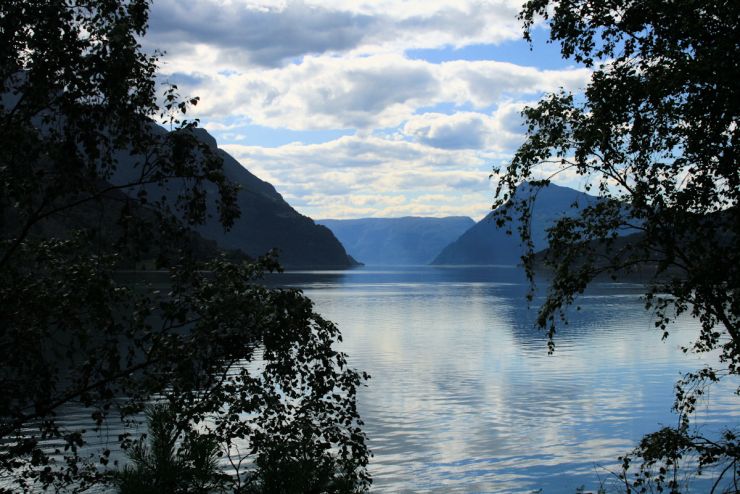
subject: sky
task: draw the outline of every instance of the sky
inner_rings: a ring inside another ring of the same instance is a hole
[[[532,47],[522,39],[521,23],[515,18],[523,0],[351,0],[256,1],[248,0],[154,0],[149,31],[143,43],[146,50],[161,49],[160,79],[177,85],[182,96],[200,96],[200,102],[188,115],[199,120],[223,148],[254,174],[271,183],[296,210],[315,219],[339,218],[466,215],[478,220],[490,211],[495,185],[489,178],[492,168],[506,163],[523,139],[521,108],[535,103],[543,94],[563,88],[576,92],[585,87],[591,72],[561,57],[557,46],[547,43],[546,27],[537,27]],[[564,176],[561,184],[579,186]]]

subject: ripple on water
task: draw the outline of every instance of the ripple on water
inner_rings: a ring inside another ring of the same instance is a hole
[[[529,492],[543,487],[546,493],[573,493],[578,485],[594,486],[607,475],[605,468],[616,468],[616,458],[631,449],[642,435],[677,421],[671,410],[674,383],[680,374],[701,364],[695,357],[683,355],[677,348],[689,341],[696,327],[690,319],[681,320],[670,339],[663,343],[639,297],[639,286],[604,284],[580,300],[581,310],[569,313],[570,325],[558,327],[555,355],[547,355],[545,334],[532,329],[535,316],[522,299],[527,288],[520,284],[457,280],[441,283],[394,282],[388,272],[383,280],[349,282],[326,289],[307,289],[322,314],[340,325],[352,364],[369,372],[373,377],[360,395],[360,407],[375,456],[371,464],[375,492]],[[724,393],[712,403],[710,415],[699,418],[707,424],[738,423],[737,399]]]
[[[677,349],[689,342],[696,331],[696,323],[686,317],[674,325],[671,337],[664,343],[639,298],[639,287],[627,284],[601,284],[578,301],[582,310],[569,312],[569,325],[558,327],[555,355],[548,355],[545,334],[532,328],[536,316],[523,299],[527,286],[516,280],[510,269],[498,280],[496,268],[458,270],[417,267],[403,270],[289,273],[288,284],[302,288],[315,302],[317,311],[340,326],[345,340],[340,347],[349,354],[349,363],[373,376],[359,394],[359,405],[374,456],[370,465],[375,493],[528,492],[542,488],[547,494],[573,493],[579,485],[594,489],[616,466],[616,457],[632,448],[641,436],[678,420],[671,412],[674,383],[681,373],[700,367],[704,361]],[[715,387],[695,417],[709,430],[739,423],[740,413],[733,383]],[[88,416],[71,411],[62,418],[75,427],[88,423]],[[94,445],[100,445],[120,431],[114,425]]]

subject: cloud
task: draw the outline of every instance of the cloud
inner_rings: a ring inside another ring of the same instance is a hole
[[[415,138],[420,142],[437,148],[454,149],[482,149],[486,144],[487,136],[490,132],[490,126],[486,115],[478,113],[462,112],[451,115],[432,113],[425,113],[406,122],[403,132]]]
[[[222,146],[253,173],[275,185],[288,201],[305,214],[314,217],[341,217],[419,215],[472,215],[481,218],[486,212],[491,200],[491,185],[488,180],[491,156],[478,151],[437,149],[423,144],[369,135],[363,136],[343,136],[327,143],[306,145],[295,143],[273,148],[255,146],[229,145]],[[448,201],[440,201],[440,197],[449,197]]]
[[[577,92],[591,77],[586,68],[547,70],[493,60],[454,60],[437,63],[413,57],[411,50],[440,50],[454,59],[454,49],[475,45],[477,50],[521,38],[521,24],[516,18],[522,0],[354,0],[158,0],[152,4],[149,34],[142,41],[146,48],[166,49],[159,71],[163,79],[178,85],[183,96],[200,96],[200,103],[187,114],[202,120],[224,147],[259,177],[273,183],[300,212],[316,217],[335,217],[466,214],[478,218],[487,213],[491,200],[491,185],[488,178],[492,165],[505,161],[524,138],[520,113],[524,103],[561,87]],[[265,146],[246,146],[242,143],[259,141],[265,135]],[[296,139],[317,144],[284,143]]]
[[[162,45],[175,55],[199,44],[208,44],[221,50],[220,57],[234,65],[254,64],[265,66],[278,66],[285,60],[313,53],[337,52],[356,48],[379,21],[375,17],[339,10],[332,10],[299,2],[291,2],[281,6],[257,5],[246,3],[210,1],[182,2],[175,0],[161,0],[153,4],[150,22],[151,26],[149,44]]]
[[[182,2],[175,0],[159,0],[153,4],[150,19],[150,31],[146,43],[175,55],[191,50],[193,46],[207,44],[217,49],[219,60],[241,67],[252,65],[275,67],[310,54],[339,54],[355,51],[367,53],[390,52],[398,53],[410,48],[457,47],[473,44],[497,43],[521,37],[521,27],[515,17],[520,5],[515,1],[458,0],[454,3],[434,1],[427,2],[367,1],[333,1],[242,2],[218,0],[205,0]]]
[[[322,57],[306,57],[302,63],[279,68],[255,70],[235,75],[205,74],[190,77],[200,82],[195,87],[183,87],[184,92],[201,95],[202,101],[197,110],[199,116],[217,120],[240,115],[259,125],[296,130],[389,128],[399,126],[417,114],[419,108],[450,104],[456,107],[471,106],[475,109],[483,109],[498,104],[501,100],[535,96],[562,87],[574,90],[585,85],[591,73],[586,69],[547,71],[495,61],[458,61],[436,64],[420,60],[410,60],[401,55],[385,55],[353,58]],[[181,60],[179,66],[164,66],[165,70],[175,69],[177,75],[189,65]]]
[[[495,151],[511,151],[523,142],[524,137],[521,112],[525,105],[525,102],[502,102],[492,114],[473,112],[460,112],[448,114],[429,112],[414,116],[405,123],[402,132],[416,141],[436,148],[449,149],[473,149]]]

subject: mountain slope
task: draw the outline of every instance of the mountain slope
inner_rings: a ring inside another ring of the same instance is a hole
[[[213,239],[225,248],[240,249],[253,256],[261,255],[273,247],[279,248],[281,264],[288,267],[348,267],[356,264],[347,254],[344,248],[328,228],[316,224],[312,219],[297,212],[281,196],[272,185],[260,179],[251,173],[226,152],[219,149],[218,151],[224,161],[224,170],[227,177],[242,186],[238,199],[241,215],[230,232],[224,232],[217,221],[210,221],[196,230],[205,237]],[[197,136],[215,148],[216,140],[202,129]]]
[[[494,264],[511,265],[518,264],[524,251],[517,230],[519,224],[516,218],[509,226],[513,235],[506,235],[507,227],[499,228],[496,224],[494,217],[495,212],[491,212],[457,239],[442,250],[432,263],[438,265],[487,265]],[[571,207],[576,202],[580,208],[594,202],[596,197],[572,189],[552,184],[539,192],[534,205],[531,228],[535,252],[547,248],[547,238],[546,229],[562,216],[572,214],[579,209]],[[524,184],[518,189],[517,194],[529,194],[529,188]]]
[[[261,256],[274,247],[279,250],[281,264],[286,267],[344,268],[356,265],[355,261],[349,257],[343,247],[328,228],[315,224],[311,218],[301,215],[286,202],[273,186],[252,174],[230,155],[217,147],[216,140],[203,129],[194,129],[196,137],[217,152],[223,159],[223,169],[227,178],[241,187],[237,201],[241,214],[229,231],[225,231],[219,222],[214,199],[210,201],[209,210],[210,216],[204,224],[193,227],[203,237],[216,241],[220,247],[227,249],[238,249],[253,257]],[[178,192],[185,184],[176,180],[172,180],[164,186],[153,185],[146,188],[149,197],[158,197],[163,195],[173,202]],[[115,181],[131,180],[137,171],[131,167],[120,166]],[[208,197],[215,198],[217,193],[214,185],[206,190]],[[123,162],[137,159],[121,155],[118,159]],[[154,131],[167,132],[158,127]]]
[[[474,225],[474,221],[467,217],[450,217],[442,218],[420,217],[403,217],[401,218],[369,218],[345,220],[329,219],[317,220],[319,224],[324,225],[332,231],[353,257],[367,264],[382,265],[403,265],[428,264],[442,248],[469,228]]]

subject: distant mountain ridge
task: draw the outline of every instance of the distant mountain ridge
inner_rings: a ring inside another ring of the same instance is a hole
[[[376,218],[365,218],[344,220],[330,219],[315,220],[319,224],[328,227],[343,244],[351,256],[361,262],[371,265],[425,265],[432,261],[442,248],[475,224],[471,218],[456,216],[443,218],[425,217]]]
[[[431,263],[437,265],[515,265],[521,262],[521,256],[524,252],[517,229],[519,225],[518,219],[514,219],[508,226],[498,227],[494,219],[495,212],[491,212],[457,239],[444,248]],[[576,213],[579,209],[595,202],[597,197],[566,187],[551,184],[539,191],[535,201],[531,222],[531,232],[535,252],[548,247],[546,229],[555,223],[558,218]],[[517,189],[517,195],[527,195],[532,191],[527,183]],[[512,230],[512,236],[506,233],[507,229]],[[579,205],[575,208],[571,207],[575,203]]]
[[[273,248],[278,248],[280,264],[288,268],[345,268],[357,265],[328,228],[318,225],[310,218],[299,213],[288,204],[272,185],[256,177],[230,155],[218,147],[215,139],[205,129],[193,129],[197,138],[217,152],[223,160],[223,171],[227,178],[241,187],[237,201],[241,214],[229,231],[224,230],[215,211],[215,201],[209,208],[211,215],[203,225],[197,225],[194,230],[203,237],[214,241],[223,249],[237,249],[253,257],[261,256]],[[172,180],[162,187],[154,185],[147,187],[150,197],[166,196],[173,199],[182,185],[176,180]],[[132,179],[137,170],[132,167],[120,166],[115,179],[119,183]],[[206,191],[212,198],[217,194],[215,186],[210,186]],[[120,155],[119,160],[125,165],[126,160],[136,159]],[[155,127],[154,132],[167,132],[160,127]]]

